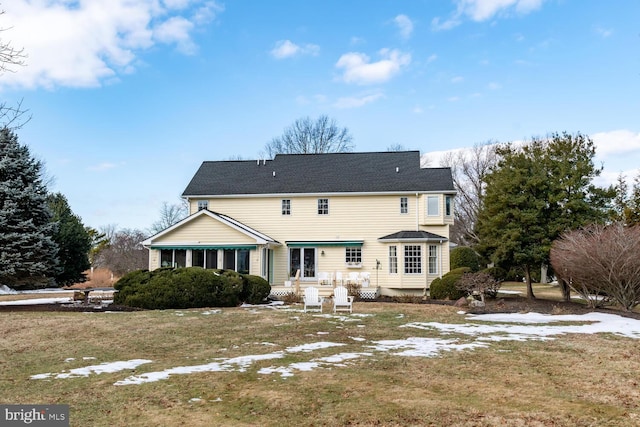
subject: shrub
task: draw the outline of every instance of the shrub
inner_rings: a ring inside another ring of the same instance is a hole
[[[353,296],[353,300],[358,302],[361,298],[360,297],[360,292],[362,287],[361,284],[355,283],[347,283],[345,287],[346,287],[348,295]]]
[[[456,286],[457,283],[465,273],[469,273],[471,269],[467,267],[462,267],[450,271],[441,278],[437,278],[432,281],[430,287],[430,297],[433,299],[445,299],[456,300],[466,295],[464,291],[459,290]]]
[[[267,281],[261,277],[253,275],[243,275],[243,287],[240,299],[249,304],[260,304],[267,298],[271,291],[271,287]]]
[[[465,273],[456,284],[456,288],[470,295],[479,295],[484,302],[484,295],[492,298],[496,297],[501,284],[490,274],[483,272],[478,272],[476,273]]]
[[[151,272],[143,270],[131,272],[122,277],[115,285],[117,291],[114,302],[118,304],[149,309],[189,308],[219,306],[238,306],[243,286],[242,277],[236,273],[232,274],[225,272],[221,273],[196,267],[189,268],[167,269],[159,269]]]
[[[472,272],[476,272],[480,269],[478,256],[474,250],[469,247],[460,246],[455,248],[450,251],[450,265],[451,271],[461,267],[466,267],[470,268]]]
[[[300,303],[303,301],[302,297],[293,292],[290,292],[281,297],[281,298],[284,303],[288,305],[296,303]]]

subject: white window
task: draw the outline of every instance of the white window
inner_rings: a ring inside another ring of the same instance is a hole
[[[308,247],[306,248],[290,248],[289,253],[289,265],[290,277],[294,278],[298,270],[300,270],[300,278],[316,278],[316,249],[312,247]]]
[[[453,209],[453,197],[451,196],[445,196],[445,215],[449,217],[450,216],[452,215]]]
[[[322,199],[318,199],[318,214],[321,215],[328,215],[329,213],[329,203],[328,199],[324,198]]]
[[[398,270],[397,246],[390,246],[389,249],[389,273],[392,274],[397,274]]]
[[[283,215],[291,215],[291,200],[289,199],[283,199],[281,205],[282,216]]]
[[[435,245],[429,245],[429,257],[428,264],[429,274],[438,274],[438,255],[437,246]]]
[[[404,274],[422,274],[422,266],[421,245],[405,245],[404,248]]]
[[[439,216],[439,196],[428,196],[427,199],[427,215],[430,216]]]
[[[362,258],[361,247],[346,247],[345,250],[345,262],[348,264],[361,264],[362,260]]]
[[[203,210],[209,209],[208,208],[208,201],[206,200],[200,200],[197,205],[198,209],[198,211]]]
[[[403,214],[407,214],[408,212],[408,198],[406,197],[401,197],[400,200],[400,213]]]

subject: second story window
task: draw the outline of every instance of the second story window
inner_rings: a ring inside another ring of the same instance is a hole
[[[318,199],[318,215],[328,215],[329,213],[329,203],[328,199],[324,198],[326,199]]]
[[[281,205],[282,216],[283,215],[291,215],[291,200],[289,199],[283,199]]]
[[[401,197],[400,200],[400,213],[403,214],[407,214],[408,212],[408,198],[406,197]]]
[[[430,216],[439,216],[439,196],[428,196],[427,199],[427,215]]]
[[[204,200],[200,200],[197,205],[198,209],[198,211],[208,209],[208,201]]]
[[[453,207],[452,205],[453,201],[453,197],[451,196],[445,196],[445,215],[447,216],[451,216],[452,214]]]

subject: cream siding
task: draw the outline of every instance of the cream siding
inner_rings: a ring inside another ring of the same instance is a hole
[[[349,269],[345,263],[345,247],[318,247],[316,259],[316,271],[341,272],[345,275],[350,271],[366,271],[370,273],[372,286],[376,286],[376,260],[380,260],[381,265],[377,275],[378,285],[382,287],[423,288],[435,277],[427,276],[428,259],[425,244],[423,251],[423,275],[405,275],[401,269],[397,275],[389,276],[388,271],[388,244],[379,242],[378,238],[403,230],[415,230],[426,202],[424,195],[407,194],[409,214],[400,214],[400,195],[341,195],[295,196],[210,199],[210,210],[221,212],[261,232],[282,243],[294,241],[363,240],[361,269]],[[284,245],[274,250],[274,284],[280,284],[290,279],[288,270],[289,248]],[[420,229],[448,238],[450,228],[440,219],[437,226],[420,225]],[[317,214],[317,198],[329,198],[329,215]],[[441,253],[443,273],[448,271],[448,243],[444,241]],[[281,199],[291,199],[291,215],[281,215]],[[399,258],[399,270],[404,262]]]
[[[206,244],[255,244],[255,240],[240,231],[234,229],[209,216],[204,215],[195,219],[184,226],[179,227],[157,239],[154,239],[153,244],[157,245],[180,242]]]

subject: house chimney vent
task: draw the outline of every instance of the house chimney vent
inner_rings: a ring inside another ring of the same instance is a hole
[[[396,173],[399,173],[399,167],[396,167]]]
[[[274,170],[272,173],[273,177],[277,176],[276,175],[276,173]]]

